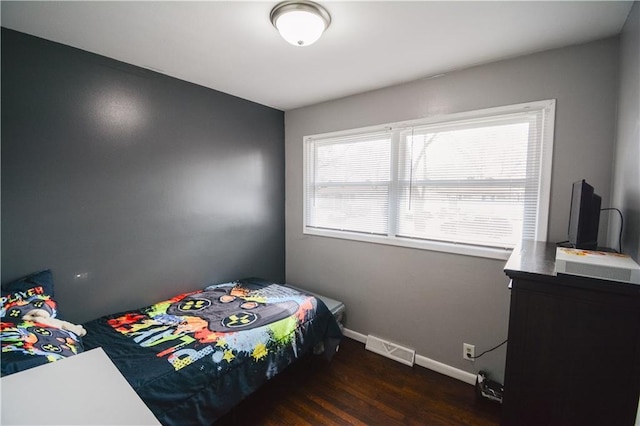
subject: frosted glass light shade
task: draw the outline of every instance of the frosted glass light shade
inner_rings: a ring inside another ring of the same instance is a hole
[[[322,34],[330,24],[330,16],[327,11],[318,4],[308,1],[286,1],[275,6],[271,12],[271,22],[278,30],[283,38],[292,45],[299,46],[307,46],[312,44],[318,40]]]

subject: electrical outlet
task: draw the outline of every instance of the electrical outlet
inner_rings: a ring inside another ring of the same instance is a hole
[[[463,357],[464,359],[472,362],[474,361],[475,353],[475,346],[470,344],[464,343],[463,344]]]

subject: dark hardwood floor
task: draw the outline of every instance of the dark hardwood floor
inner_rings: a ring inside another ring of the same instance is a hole
[[[340,346],[340,350],[329,364],[312,356],[299,361],[274,378],[215,424],[224,425],[499,425],[500,404],[475,400],[474,387],[457,380],[418,366],[409,367],[365,350],[364,345],[346,337]]]

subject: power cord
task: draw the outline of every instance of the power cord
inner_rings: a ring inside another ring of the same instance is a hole
[[[613,210],[617,211],[620,216],[620,220],[621,222],[620,226],[619,239],[619,253],[623,253],[622,248],[622,241],[623,227],[624,221],[622,212],[617,208],[603,208],[605,209],[601,209],[601,211],[608,211]]]
[[[478,355],[473,357],[468,357],[474,360],[479,358],[487,353],[488,353],[496,349],[497,349],[506,343],[507,343],[508,339],[506,339],[501,343],[494,347],[485,351]]]

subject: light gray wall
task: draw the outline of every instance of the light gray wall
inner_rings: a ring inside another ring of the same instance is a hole
[[[623,251],[640,263],[640,2],[636,1],[629,14],[621,35],[621,42],[620,89],[619,93],[617,139],[613,170],[612,207],[617,207],[622,211],[624,218]],[[608,239],[617,245],[620,222],[614,219],[616,214],[611,214],[612,221]]]
[[[53,269],[56,296],[67,319],[77,323],[105,314],[142,306],[213,283],[254,275],[278,281],[284,280],[284,116],[283,112],[143,69],[2,28],[2,282],[45,268]]]
[[[609,195],[618,83],[618,38],[611,38],[590,43],[502,61],[453,72],[439,78],[425,79],[291,111],[285,112],[286,168],[286,281],[344,301],[347,307],[347,327],[362,334],[373,334],[415,348],[419,354],[473,373],[485,368],[501,381],[504,371],[504,347],[478,360],[472,365],[462,359],[462,342],[474,344],[477,352],[488,349],[506,338],[509,306],[508,280],[503,272],[504,261],[302,235],[303,193],[302,185],[303,137],[307,135],[443,114],[552,98],[557,99],[555,140],[548,241],[566,240],[571,187],[573,181],[584,178],[594,186],[603,198],[604,205],[609,204]]]

